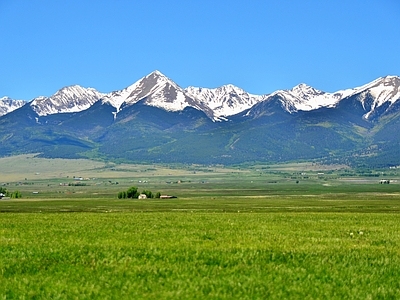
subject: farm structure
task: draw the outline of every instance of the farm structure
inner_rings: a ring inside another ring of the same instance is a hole
[[[178,198],[176,196],[166,195],[162,195],[161,194],[160,199],[169,199]]]
[[[384,179],[386,180],[380,180],[380,184],[390,184],[390,180]]]

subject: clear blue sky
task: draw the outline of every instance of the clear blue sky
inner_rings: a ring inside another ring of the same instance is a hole
[[[229,0],[224,1],[212,0],[148,0],[144,1],[122,0],[0,0],[0,96],[29,100],[39,95],[49,96],[64,86],[76,84],[106,92],[125,88],[154,70],[158,69],[182,87],[192,85],[212,88],[231,83],[255,94],[265,94],[280,89],[288,89],[299,83],[306,83],[318,89],[330,92],[362,85],[381,76],[400,74],[400,0],[394,0]]]

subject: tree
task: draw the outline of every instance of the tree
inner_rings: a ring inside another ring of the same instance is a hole
[[[154,196],[152,192],[147,190],[145,190],[141,192],[143,193],[141,194],[145,194],[147,198],[154,198]]]
[[[135,187],[131,187],[127,190],[126,194],[127,198],[138,198],[139,194],[137,191],[137,188]]]
[[[155,198],[160,198],[161,197],[161,193],[159,192],[158,191],[155,195]]]
[[[7,192],[7,189],[3,187],[0,187],[0,193],[4,194],[4,196]]]
[[[7,197],[11,196],[10,195],[10,194],[7,190],[6,188],[2,187],[0,187],[0,194],[2,194]]]
[[[11,194],[11,198],[17,198],[15,199],[19,198],[22,198],[22,194],[18,191],[16,191]]]

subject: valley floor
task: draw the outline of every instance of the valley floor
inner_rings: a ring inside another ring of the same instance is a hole
[[[158,166],[105,164],[86,161],[70,162],[61,174],[56,172],[66,161],[48,160],[42,161],[35,158],[19,158],[14,164],[15,174],[5,167],[0,182],[9,191],[19,190],[23,198],[0,200],[0,299],[18,298],[57,299],[83,298],[100,299],[305,299],[394,299],[400,298],[400,224],[398,220],[400,212],[400,187],[396,170],[356,171],[346,168],[309,168],[304,164],[226,168],[219,166]],[[132,187],[178,196],[174,199],[117,199],[117,193]],[[390,184],[381,184],[381,180],[389,180]],[[33,169],[31,159],[37,164]],[[29,160],[29,168],[23,165]]]

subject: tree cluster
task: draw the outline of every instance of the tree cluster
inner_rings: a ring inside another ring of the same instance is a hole
[[[144,190],[140,193],[138,192],[138,188],[136,187],[131,187],[126,191],[122,191],[118,193],[117,197],[120,199],[132,198],[133,199],[138,198],[140,194],[142,194],[146,195],[147,198],[160,198],[161,194],[162,193],[158,192],[155,194],[148,190]]]
[[[18,199],[16,198],[22,198],[22,196],[21,192],[17,191],[15,191],[11,193],[12,192],[7,191],[7,189],[3,187],[0,187],[0,194],[2,194],[6,197],[14,198]]]

